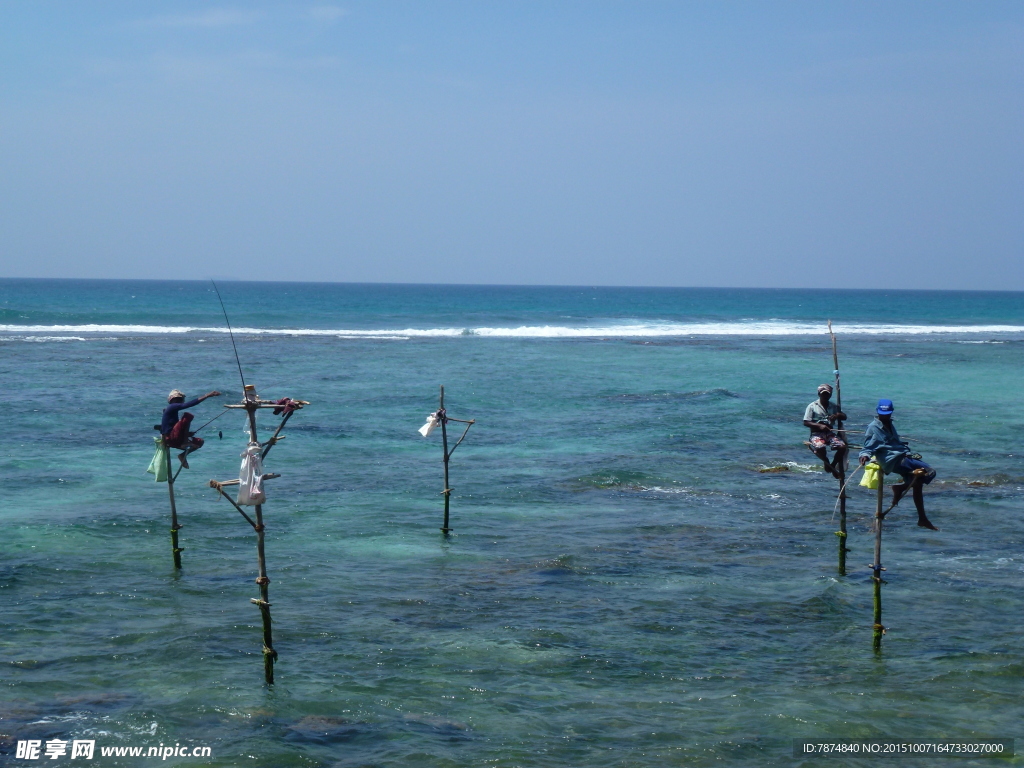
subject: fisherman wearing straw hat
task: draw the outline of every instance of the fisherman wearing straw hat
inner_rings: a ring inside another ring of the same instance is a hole
[[[890,399],[880,399],[876,411],[876,417],[866,429],[862,449],[858,455],[861,466],[873,457],[887,475],[893,471],[902,477],[903,482],[892,486],[893,494],[892,508],[896,506],[908,489],[912,489],[912,495],[918,515],[918,526],[934,530],[938,530],[930,521],[925,512],[923,500],[923,485],[930,483],[936,476],[935,470],[922,461],[920,454],[912,454],[908,445],[900,438],[892,421],[894,406]]]
[[[194,417],[191,413],[179,413],[185,409],[192,407],[211,397],[220,396],[220,391],[213,391],[185,403],[185,394],[177,389],[173,389],[168,396],[168,403],[163,412],[160,430],[166,445],[171,448],[184,449],[177,457],[184,468],[188,468],[187,454],[199,449],[205,442],[196,436],[188,430]]]
[[[810,448],[815,455],[823,461],[825,471],[830,472],[835,478],[840,478],[840,468],[847,452],[847,443],[833,431],[833,426],[836,421],[846,420],[846,414],[840,411],[837,405],[829,402],[834,388],[825,382],[817,387],[818,399],[810,403],[805,410],[803,424],[811,430],[809,441]],[[834,458],[830,463],[828,456],[829,447],[834,451]]]

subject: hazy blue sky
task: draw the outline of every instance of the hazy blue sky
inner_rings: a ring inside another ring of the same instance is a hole
[[[362,3],[14,2],[0,3],[0,276],[289,279],[346,281],[734,286],[1024,288],[1024,2]]]

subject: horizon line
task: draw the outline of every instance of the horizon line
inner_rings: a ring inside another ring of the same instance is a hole
[[[849,293],[859,292],[940,293],[992,293],[1005,294],[1024,293],[1024,289],[909,288],[837,288],[827,287],[743,286],[659,285],[565,284],[461,283],[354,281],[264,280],[257,279],[241,280],[236,278],[215,276],[211,278],[92,278],[70,277],[0,277],[0,283],[20,281],[29,282],[96,282],[119,283],[205,283],[215,280],[219,283],[252,284],[326,285],[349,286],[384,286],[454,288],[581,289],[587,290],[610,289],[743,291],[817,291],[824,290]]]

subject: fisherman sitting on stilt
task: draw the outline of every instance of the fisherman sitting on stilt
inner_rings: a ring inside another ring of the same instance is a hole
[[[194,416],[190,413],[180,413],[183,409],[193,407],[208,398],[221,395],[220,391],[213,391],[185,403],[185,394],[177,389],[173,389],[168,396],[168,403],[163,412],[160,430],[166,446],[184,451],[177,456],[183,468],[188,468],[187,454],[199,449],[204,443],[203,439],[196,437],[189,429]]]
[[[894,406],[890,399],[880,399],[876,410],[877,416],[866,430],[862,449],[859,455],[860,464],[864,465],[873,455],[886,474],[895,472],[903,477],[903,482],[892,486],[893,498],[891,506],[883,515],[896,506],[907,490],[912,488],[912,495],[918,514],[918,526],[938,531],[926,516],[923,500],[923,485],[931,482],[936,475],[935,470],[921,460],[920,455],[911,453],[908,445],[901,440],[892,421]]]
[[[846,414],[841,412],[836,404],[829,402],[834,388],[828,383],[818,386],[818,399],[810,403],[804,411],[803,424],[811,430],[809,442],[810,448],[815,455],[823,461],[825,470],[838,479],[847,451],[847,443],[833,431],[834,422],[847,420]],[[828,458],[829,447],[835,452],[831,463]]]

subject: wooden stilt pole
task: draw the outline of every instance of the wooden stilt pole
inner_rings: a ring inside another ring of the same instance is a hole
[[[175,568],[180,570],[182,568],[181,557],[182,548],[179,547],[178,531],[182,527],[178,522],[176,512],[176,506],[174,492],[174,488],[175,476],[171,469],[170,454],[170,450],[168,446],[164,445],[164,449],[167,466],[167,482],[169,495],[171,514],[171,538],[173,559]]]
[[[838,548],[838,569],[839,575],[846,575],[846,554],[850,551],[847,547],[846,497],[846,456],[839,466],[840,475],[839,482],[840,486],[839,509],[840,518],[839,529],[836,534],[839,541]],[[836,336],[832,330],[832,323],[829,319],[828,326],[832,344],[834,367],[836,402],[838,409],[842,412],[839,364],[838,363]],[[836,431],[840,438],[847,442],[842,420],[838,421]],[[847,446],[847,455],[850,450]]]
[[[240,485],[240,478],[221,482],[212,479],[208,484],[229,502],[253,528],[257,535],[258,574],[256,581],[259,587],[259,598],[251,598],[251,602],[260,609],[263,629],[263,652],[265,679],[268,684],[274,684],[274,666],[278,656],[273,646],[272,625],[269,597],[269,578],[267,572],[265,549],[265,529],[261,504],[254,505],[254,519],[249,517],[239,504],[224,492],[224,487]],[[258,444],[256,413],[261,408],[285,408],[287,412],[276,432],[263,446],[263,457],[278,440],[281,430],[294,411],[308,405],[308,401],[290,400],[283,407],[281,402],[263,401],[258,398],[252,385],[243,385],[244,393],[243,403],[225,405],[230,409],[243,409],[247,412],[250,436],[249,445]],[[274,473],[266,473],[262,475],[263,482],[281,476]]]
[[[874,561],[872,565],[873,597],[873,647],[876,652],[880,652],[881,648],[882,637],[885,632],[885,628],[882,624],[882,601],[881,597],[882,575],[883,568],[881,562],[882,528],[884,516],[883,509],[884,473],[879,469],[879,485],[877,491],[875,521]]]
[[[261,613],[263,629],[263,648],[265,679],[268,684],[274,684],[274,665],[278,656],[273,644],[269,596],[269,578],[267,574],[265,551],[265,529],[262,512],[262,504],[255,504],[255,522],[249,518],[236,502],[231,503],[252,526],[257,534],[258,575],[256,581],[259,587],[260,598],[251,598],[251,602],[258,606]],[[280,438],[280,433],[293,411],[309,404],[308,401],[288,400],[273,402],[260,400],[253,385],[246,384],[227,313],[215,283],[214,287],[226,321],[243,389],[243,400],[241,404],[225,406],[229,408],[243,408],[247,411],[251,444],[258,444],[256,413],[260,408],[282,408],[287,412],[271,438],[263,447],[261,460]],[[228,498],[223,489],[224,485],[233,484],[211,481],[210,485],[218,490],[220,494]],[[264,480],[280,475],[263,474]]]
[[[260,598],[250,600],[260,608],[263,630],[263,648],[265,679],[268,684],[274,684],[274,664],[278,655],[273,646],[269,594],[269,578],[267,574],[265,551],[265,533],[262,512],[262,505],[258,504],[255,507],[255,529],[257,536],[258,575],[256,582],[259,586]],[[254,388],[246,385],[246,407],[250,430],[250,442],[258,442],[256,420],[256,412],[260,407]]]
[[[264,544],[265,540],[262,516],[262,505],[255,505],[258,563],[259,575],[256,581],[259,586],[260,598],[251,600],[259,607],[261,612],[263,631],[263,647],[265,679],[268,684],[274,684],[274,664],[278,655],[273,647],[272,626],[269,597],[269,579],[267,574]]]
[[[450,454],[448,450],[448,445],[446,427],[446,418],[444,414],[444,386],[440,386],[440,399],[441,423],[443,446],[444,488],[443,492],[444,498],[444,519],[441,531],[446,537],[450,533],[449,520],[451,490],[449,486],[449,464]]]
[[[475,420],[456,419],[447,416],[444,401],[444,387],[442,384],[440,391],[439,409],[432,417],[431,421],[421,429],[421,433],[425,435],[435,428],[434,422],[439,421],[441,427],[442,437],[444,481],[444,488],[442,492],[444,496],[444,519],[441,531],[447,537],[451,531],[450,524],[450,497],[452,490],[449,484],[449,464],[451,456],[464,440]],[[450,449],[447,434],[447,425],[449,421],[458,422],[466,425],[462,434]]]

